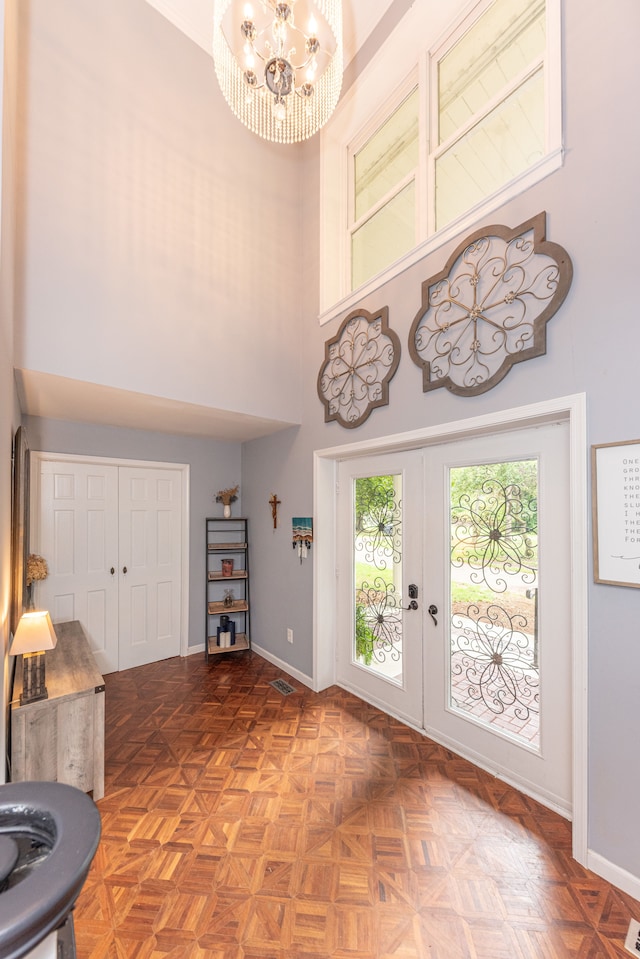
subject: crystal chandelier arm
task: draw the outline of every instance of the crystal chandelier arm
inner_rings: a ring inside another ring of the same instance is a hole
[[[305,10],[294,0],[213,0],[213,48],[215,69],[223,93],[235,115],[258,135],[275,142],[290,143],[307,139],[326,123],[339,98],[343,69],[342,33],[342,0],[308,0]],[[237,9],[245,15],[239,19],[234,13]],[[239,35],[238,26],[242,31],[242,41]]]

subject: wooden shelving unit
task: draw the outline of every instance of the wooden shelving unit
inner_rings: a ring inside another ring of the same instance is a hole
[[[251,648],[250,631],[249,574],[248,549],[248,520],[244,518],[207,518],[206,523],[206,603],[205,658],[207,662],[213,657],[224,654],[238,652]],[[235,626],[235,644],[228,646],[218,645],[218,629],[225,614]],[[233,560],[233,570],[223,572],[223,561]],[[225,599],[225,590],[231,590],[233,595],[231,601]]]

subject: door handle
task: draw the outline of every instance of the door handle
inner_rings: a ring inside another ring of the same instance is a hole
[[[428,612],[432,619],[435,625],[437,626],[437,622],[436,615],[438,613],[438,609],[435,604],[431,604],[428,608]]]
[[[112,574],[113,576],[115,572],[115,568],[112,566],[110,569],[111,576]]]
[[[125,566],[124,565],[122,570],[123,574],[126,574],[127,572],[127,567]]]

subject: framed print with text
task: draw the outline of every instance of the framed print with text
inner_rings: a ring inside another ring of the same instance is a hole
[[[592,446],[592,493],[593,515],[594,581],[599,583],[640,588],[640,439],[624,442],[596,445]]]

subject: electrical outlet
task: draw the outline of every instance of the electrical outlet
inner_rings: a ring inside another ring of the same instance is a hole
[[[293,629],[291,628],[287,628],[287,640],[289,644],[293,644]]]
[[[637,957],[640,957],[640,922],[632,919],[630,922],[625,944],[625,948],[628,952]]]

